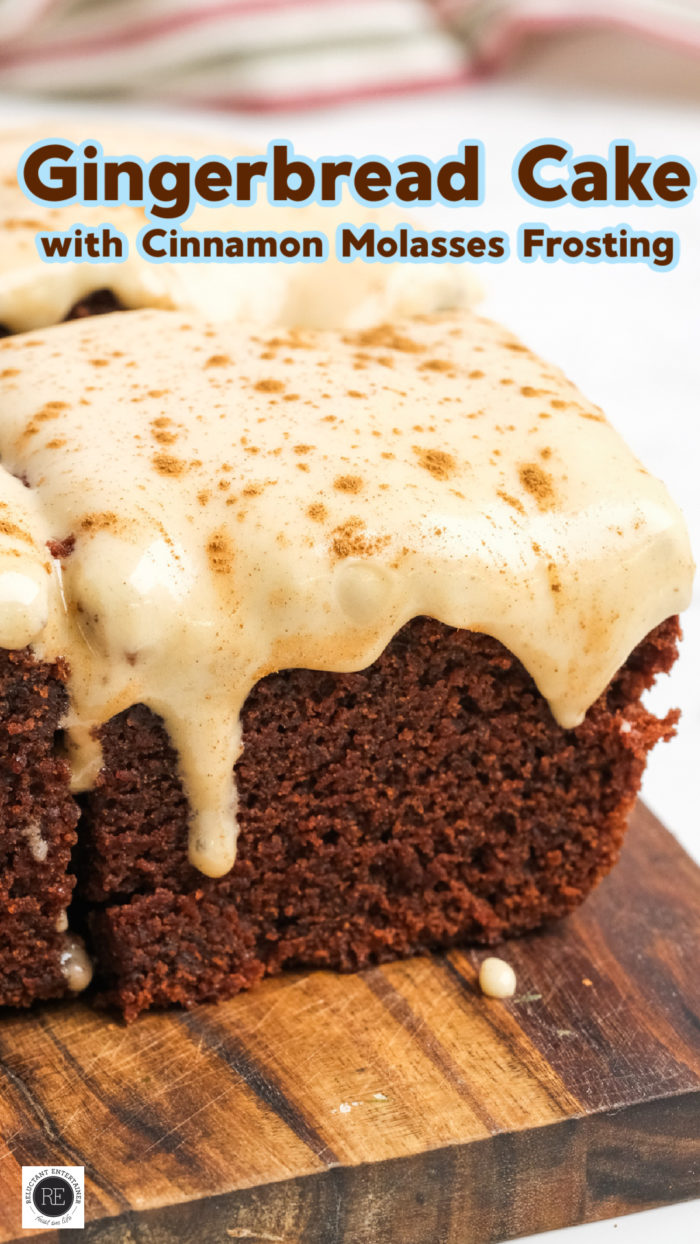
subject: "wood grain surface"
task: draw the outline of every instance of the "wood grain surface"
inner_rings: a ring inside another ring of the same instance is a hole
[[[638,806],[621,863],[577,915],[504,949],[518,976],[517,996],[506,1002],[484,999],[474,983],[482,952],[458,950],[342,977],[320,972],[272,980],[224,1005],[143,1017],[129,1028],[81,1003],[4,1015],[0,1027],[0,1243],[33,1237],[21,1228],[21,1165],[68,1164],[86,1167],[86,1230],[45,1233],[41,1238],[125,1244],[243,1240],[260,1244],[474,1244],[624,1213],[700,1195],[700,871],[646,809]]]

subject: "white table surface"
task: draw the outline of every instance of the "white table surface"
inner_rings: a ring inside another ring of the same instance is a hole
[[[612,139],[633,139],[640,154],[660,156],[677,152],[691,161],[700,175],[700,109],[694,105],[557,93],[533,82],[516,85],[489,84],[432,95],[297,116],[213,117],[121,108],[120,115],[193,129],[204,124],[261,145],[273,138],[289,138],[309,156],[347,152],[357,155],[419,153],[435,157],[453,152],[462,138],[482,138],[486,148],[486,198],[481,208],[429,210],[431,228],[507,230],[513,239],[520,222],[542,219],[556,228],[592,229],[624,222],[635,228],[678,232],[682,254],[676,270],[655,272],[644,265],[523,265],[514,258],[502,265],[483,265],[479,273],[486,292],[483,310],[519,333],[528,344],[564,368],[590,398],[599,403],[646,465],[663,478],[685,512],[696,552],[700,544],[700,193],[694,204],[677,210],[646,208],[539,209],[525,203],[513,188],[510,172],[513,157],[527,141],[552,135],[570,142],[578,154],[605,153]],[[700,595],[684,618],[685,643],[674,672],[652,694],[649,702],[659,710],[678,704],[684,711],[677,739],[670,745],[659,745],[650,761],[643,787],[644,798],[694,857],[700,860],[700,821],[690,778],[700,757]],[[655,1244],[665,1238],[672,1244],[696,1244],[700,1239],[700,1201],[529,1238],[549,1244]],[[0,126],[47,114],[46,107],[0,96]],[[114,109],[90,107],[91,120],[114,118]],[[50,106],[54,133],[62,109]]]

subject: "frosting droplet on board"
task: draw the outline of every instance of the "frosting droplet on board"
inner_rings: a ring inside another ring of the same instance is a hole
[[[479,983],[482,993],[492,998],[506,998],[514,995],[517,983],[515,972],[509,963],[497,957],[487,957],[481,964],[479,972]]]

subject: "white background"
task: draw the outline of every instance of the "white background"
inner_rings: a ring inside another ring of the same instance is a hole
[[[553,136],[569,141],[577,154],[605,153],[612,139],[632,139],[641,155],[682,154],[700,171],[700,110],[684,102],[634,101],[551,90],[536,80],[515,85],[482,85],[414,99],[344,108],[327,115],[208,118],[152,113],[159,124],[174,120],[179,130],[204,124],[260,145],[272,138],[290,138],[305,155],[422,153],[436,157],[454,152],[460,139],[481,138],[486,148],[486,198],[481,208],[432,209],[428,222],[431,228],[507,230],[514,241],[519,223],[543,219],[553,228],[594,229],[624,222],[637,229],[675,231],[681,239],[681,259],[674,272],[652,271],[645,265],[521,264],[514,258],[502,265],[484,265],[478,270],[486,293],[483,312],[503,321],[535,349],[564,368],[589,398],[600,404],[647,466],[663,478],[684,510],[696,553],[700,545],[700,440],[698,398],[700,391],[700,201],[676,210],[652,208],[535,208],[519,197],[511,181],[511,164],[518,150],[532,139]],[[684,619],[685,643],[674,672],[651,695],[657,709],[678,704],[684,712],[678,736],[671,745],[660,745],[650,760],[643,791],[645,799],[691,853],[700,860],[700,828],[692,779],[700,754],[700,606],[697,595]],[[666,1237],[671,1244],[695,1244],[700,1238],[700,1207],[698,1202],[537,1237],[548,1244],[654,1244]],[[47,111],[0,97],[0,124],[17,123]],[[109,117],[109,111],[90,109],[90,118]],[[144,125],[143,107],[132,113]],[[53,129],[60,111],[52,107]]]

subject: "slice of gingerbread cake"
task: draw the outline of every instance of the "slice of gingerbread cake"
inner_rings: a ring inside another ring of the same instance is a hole
[[[340,224],[374,221],[389,230],[403,218],[398,208],[360,204],[347,191],[336,205],[270,203],[263,185],[256,187],[253,219],[245,203],[196,204],[183,225],[179,216],[148,215],[145,208],[134,206],[142,190],[148,203],[148,183],[133,177],[135,152],[145,161],[161,158],[211,160],[214,153],[229,163],[255,154],[216,131],[208,135],[141,126],[98,124],[104,156],[123,165],[119,191],[133,201],[96,205],[53,202],[51,206],[29,200],[17,178],[26,152],[40,142],[52,149],[36,172],[42,183],[57,188],[80,183],[80,159],[70,152],[72,144],[80,151],[96,137],[89,127],[62,119],[57,143],[44,142],[55,126],[52,120],[0,134],[0,336],[39,329],[71,318],[119,309],[159,308],[180,310],[225,322],[263,327],[363,328],[387,318],[471,305],[480,295],[480,286],[469,264],[344,263],[331,252],[323,262],[284,262],[284,251],[273,255],[274,239],[297,233],[332,237]],[[197,238],[213,231],[230,240],[256,238],[253,261],[237,260],[233,252],[219,262],[180,262],[170,257],[171,234]],[[100,256],[99,263],[67,258],[47,264],[39,237],[68,233],[76,224],[77,212],[85,244],[92,233]],[[140,250],[139,237],[161,227],[148,259]],[[101,241],[106,221],[113,240],[105,249]],[[171,200],[159,206],[168,211],[176,207]],[[259,259],[278,259],[264,264],[262,280]],[[124,240],[118,255],[117,234]]]
[[[6,814],[3,886],[11,886],[14,854],[22,843],[28,862],[16,884],[53,920],[54,940],[42,938],[37,907],[17,906],[20,922],[1,924],[0,999],[12,1003],[69,991],[86,978],[76,934],[85,939],[100,995],[132,1017],[145,1007],[223,998],[288,965],[345,969],[463,941],[493,943],[572,910],[616,861],[650,747],[673,733],[675,713],[659,721],[643,706],[642,693],[675,660],[679,612],[688,604],[693,568],[683,519],[662,485],[639,464],[597,408],[499,326],[470,315],[424,318],[348,334],[223,330],[175,312],[141,311],[86,319],[0,342],[0,500],[9,519],[0,532],[0,645],[27,678],[27,697],[8,704],[2,727],[26,740],[25,785]],[[12,983],[35,946],[44,965],[20,992]],[[10,782],[12,747],[0,756]]]

